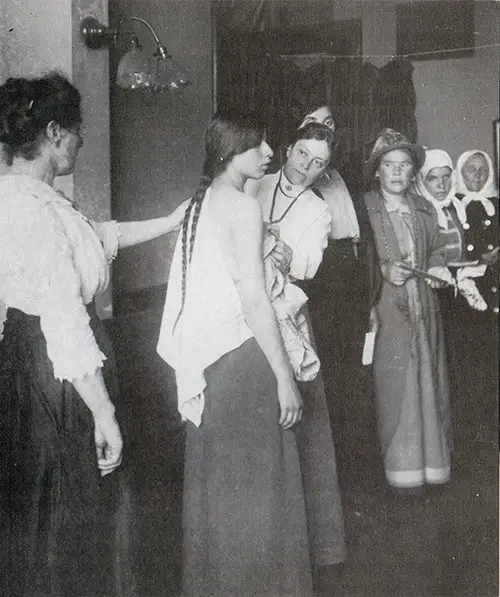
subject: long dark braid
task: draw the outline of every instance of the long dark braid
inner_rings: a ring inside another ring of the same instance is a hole
[[[205,136],[205,151],[206,155],[200,183],[186,210],[182,226],[182,283],[181,306],[174,325],[174,330],[184,310],[187,288],[187,274],[193,254],[197,226],[206,192],[214,180],[223,173],[233,157],[259,145],[265,137],[265,130],[261,120],[252,114],[242,114],[235,112],[219,112],[212,117]],[[189,224],[191,220],[191,232],[188,240]]]
[[[179,320],[184,307],[186,288],[187,257],[187,235],[190,217],[194,204],[194,196],[189,203],[184,216],[181,235],[182,249],[182,292],[181,307],[174,324],[174,330]]]
[[[212,178],[208,176],[202,176],[199,186],[191,200],[186,210],[182,226],[182,235],[181,239],[182,245],[182,287],[181,306],[174,325],[175,328],[182,314],[184,307],[186,295],[187,281],[187,271],[191,262],[197,225],[202,205],[206,192],[212,181]],[[189,224],[191,217],[193,213],[193,219],[191,223],[191,233],[188,242],[188,236]]]

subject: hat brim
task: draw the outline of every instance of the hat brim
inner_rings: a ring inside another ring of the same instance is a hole
[[[381,157],[387,153],[394,150],[406,150],[410,152],[414,160],[415,172],[421,169],[425,161],[425,151],[424,147],[416,144],[406,143],[400,143],[389,147],[385,147],[373,153],[372,154],[365,163],[365,173],[368,178],[372,178],[378,166]]]

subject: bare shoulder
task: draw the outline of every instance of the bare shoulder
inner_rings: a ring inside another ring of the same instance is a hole
[[[262,254],[262,233],[263,227],[261,210],[258,200],[228,185],[221,185],[214,190],[210,200],[210,213],[218,236],[217,241],[223,253],[227,258],[229,267],[235,280],[241,278],[241,269],[233,262],[239,254],[240,259]]]
[[[218,221],[231,227],[240,225],[242,223],[250,224],[253,221],[262,222],[262,216],[260,203],[253,197],[244,192],[242,192],[229,185],[222,185],[212,191],[211,201],[210,201],[213,212]]]

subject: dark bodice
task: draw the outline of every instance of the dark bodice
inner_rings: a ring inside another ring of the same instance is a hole
[[[497,197],[491,197],[490,201],[495,205],[495,215],[488,215],[481,201],[473,201],[468,204],[466,209],[467,217],[467,223],[464,227],[465,247],[465,260],[479,260],[483,254],[488,252],[499,245],[499,202]],[[498,314],[499,310],[499,299],[500,273],[498,260],[494,265],[489,267],[483,277],[476,279],[477,286],[488,305],[488,309]],[[457,195],[458,199],[462,199],[462,195]]]
[[[465,247],[466,260],[475,260],[480,258],[483,253],[490,251],[499,244],[499,227],[498,198],[489,198],[495,206],[495,214],[491,216],[487,214],[481,202],[477,201],[473,201],[467,205],[466,211],[467,215],[467,223],[464,227]],[[458,199],[462,199],[462,196],[458,195]]]

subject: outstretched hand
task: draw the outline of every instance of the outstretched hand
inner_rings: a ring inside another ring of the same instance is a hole
[[[173,230],[179,229],[182,225],[185,215],[185,213],[191,199],[187,199],[182,203],[171,213],[169,217]]]

